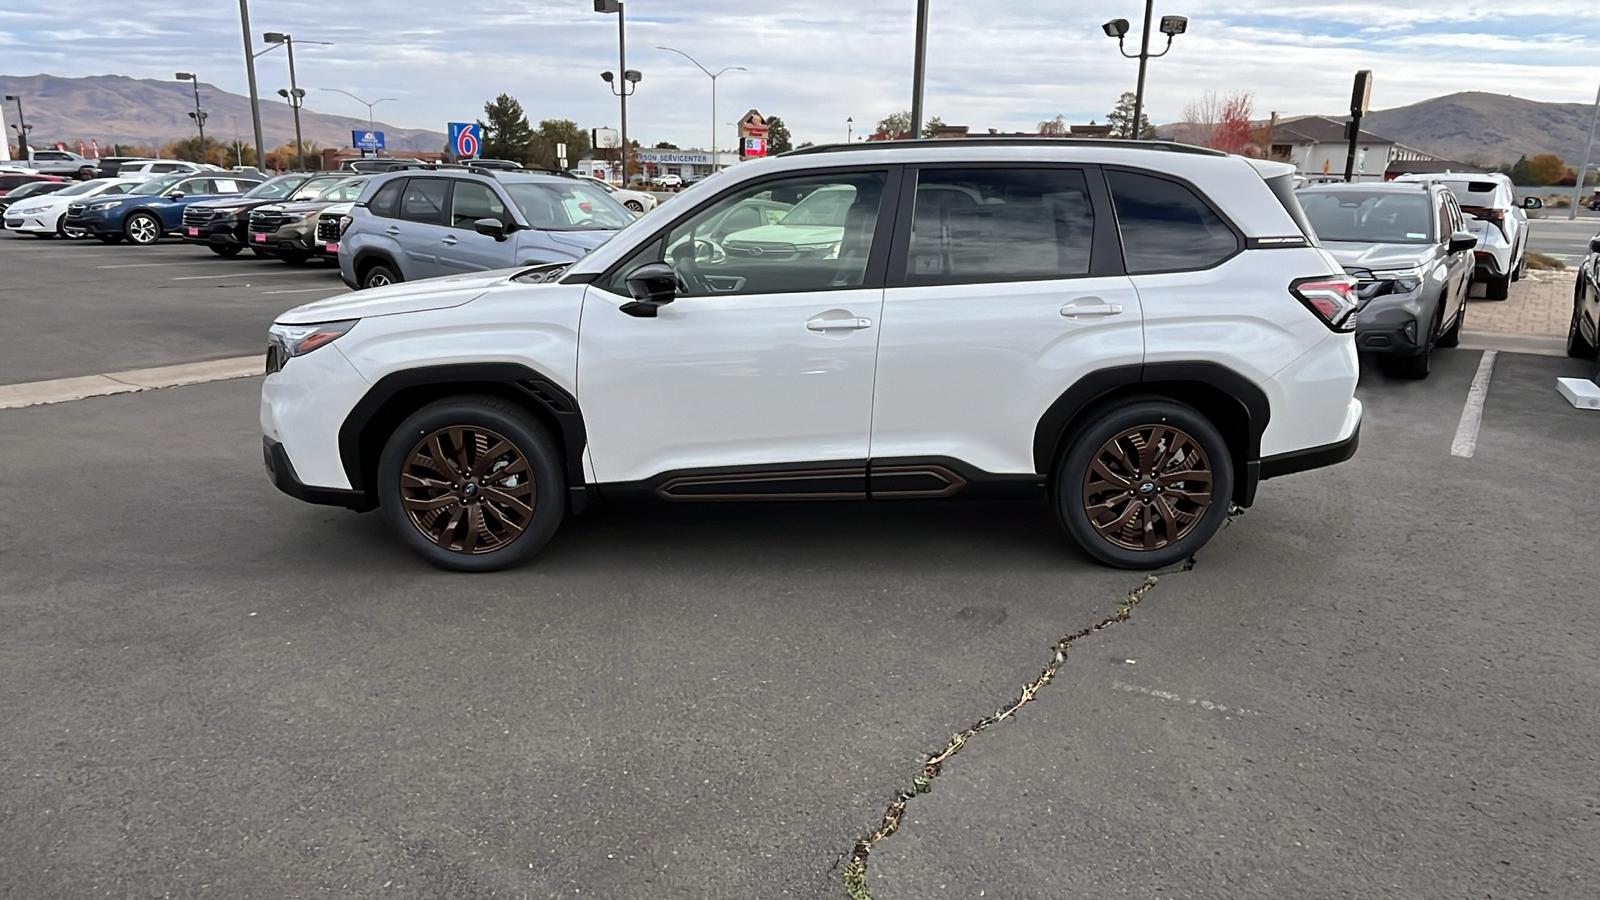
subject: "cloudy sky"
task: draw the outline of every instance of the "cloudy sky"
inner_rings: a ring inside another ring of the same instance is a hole
[[[1256,115],[1337,112],[1345,106],[1354,70],[1375,70],[1374,107],[1388,108],[1459,90],[1489,91],[1548,101],[1591,102],[1600,79],[1600,17],[1557,11],[1548,0],[1279,0],[1160,0],[1155,14],[1186,14],[1191,23],[1168,57],[1151,63],[1147,102],[1153,121],[1171,121],[1204,90],[1254,92]],[[333,46],[297,46],[298,81],[306,88],[343,88],[368,99],[398,98],[378,107],[379,118],[401,126],[443,129],[444,122],[480,117],[483,102],[503,90],[520,99],[532,118],[572,118],[585,127],[617,124],[617,103],[597,73],[617,66],[617,18],[593,13],[591,0],[497,0],[457,3],[446,0],[256,0],[251,11],[255,35],[274,29]],[[914,0],[627,0],[629,65],[645,74],[630,108],[630,137],[704,147],[711,129],[709,80],[684,59],[655,47],[679,47],[711,68],[745,66],[719,80],[719,127],[726,147],[736,116],[752,107],[788,121],[797,141],[842,141],[849,116],[860,126],[909,107]],[[1098,26],[1106,18],[1141,16],[1138,0],[1020,0],[1008,3],[933,0],[927,107],[930,114],[979,129],[1023,130],[1060,113],[1075,124],[1101,119],[1135,80],[1136,62],[1122,59]],[[95,2],[63,18],[58,0],[4,0],[0,5],[0,75],[122,75],[164,79],[180,68],[235,93],[246,91],[238,8],[232,0]],[[257,61],[263,95],[288,83],[280,49]],[[309,107],[358,116],[366,108],[337,94],[312,89]]]

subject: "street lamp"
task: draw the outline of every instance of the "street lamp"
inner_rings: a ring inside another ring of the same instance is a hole
[[[341,89],[327,88],[320,88],[324,90],[336,92],[346,95],[367,106],[369,111],[369,130],[375,130],[375,121],[373,115],[373,107],[380,103],[384,102],[395,101],[397,98],[382,98],[378,100],[369,102],[364,100],[350,92]]]
[[[286,46],[291,85],[288,90],[281,89],[277,92],[289,101],[294,113],[296,144],[296,165],[298,169],[304,169],[303,156],[303,144],[299,111],[303,103],[305,91],[297,87],[293,51],[294,39],[288,33],[268,32],[263,35],[263,39],[269,44],[274,45],[261,53],[269,52],[277,45]],[[332,45],[332,42],[302,40],[299,42],[324,45]]]
[[[248,10],[248,0],[240,0],[240,12],[247,71],[247,76],[257,158],[257,165],[264,165],[263,131],[261,121],[259,100],[255,67],[255,58],[261,54],[253,52],[253,48]],[[239,162],[243,166],[242,153]]]
[[[698,67],[711,79],[712,95],[712,108],[711,151],[712,155],[711,172],[716,172],[718,167],[716,131],[716,84],[719,77],[729,71],[748,71],[745,67],[737,66],[725,67],[714,74],[690,55],[676,48],[664,47],[657,47],[657,49],[673,52],[683,56]]]
[[[180,72],[174,75],[175,79],[181,81],[190,81],[193,85],[195,105],[195,110],[189,113],[189,117],[196,120],[199,133],[201,162],[205,162],[206,152],[204,129],[204,122],[208,114],[201,108],[197,77],[194,73]]]
[[[602,79],[606,81],[614,94],[620,98],[621,120],[621,157],[622,179],[625,188],[629,182],[628,160],[629,146],[627,131],[627,97],[633,93],[642,76],[638,71],[628,69],[626,65],[625,21],[625,4],[620,0],[592,0],[595,13],[608,14],[614,13],[618,16],[619,40],[619,70],[622,74],[622,84],[618,85],[612,72],[602,72]]]
[[[1167,36],[1167,46],[1159,53],[1151,54],[1149,49],[1154,0],[1146,0],[1140,51],[1137,55],[1127,53],[1124,47],[1124,39],[1131,28],[1127,19],[1114,19],[1101,26],[1106,35],[1118,39],[1119,50],[1126,59],[1139,58],[1139,67],[1134,109],[1131,128],[1131,138],[1137,140],[1141,136],[1147,63],[1149,59],[1164,56],[1170,51],[1174,37],[1186,32],[1188,20],[1181,16],[1165,16],[1160,19],[1159,31]]]
[[[853,117],[847,117],[847,144],[853,141]]]
[[[29,149],[27,141],[27,135],[32,128],[26,124],[21,95],[4,95],[5,101],[13,101],[17,104],[18,112],[18,123],[12,126],[19,134],[19,161],[26,163],[29,158]]]

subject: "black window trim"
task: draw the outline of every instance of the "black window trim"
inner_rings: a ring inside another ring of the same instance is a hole
[[[410,180],[408,176],[403,176],[378,183],[372,186],[372,194],[365,200],[358,200],[357,205],[366,208],[376,218],[391,220],[398,220],[398,212],[399,202],[405,191],[405,182]],[[395,202],[388,212],[381,212],[373,208],[371,204],[389,185],[398,185]]]
[[[984,284],[1060,281],[1126,275],[1106,180],[1099,175],[1100,165],[1071,162],[1012,161],[955,162],[925,162],[906,165],[899,193],[900,197],[887,267],[886,288],[929,288]],[[910,238],[914,213],[916,189],[922,170],[947,170],[951,169],[978,170],[986,169],[1073,170],[1081,172],[1090,196],[1095,220],[1089,272],[1081,275],[1050,275],[995,279],[949,281],[934,283],[911,283],[907,277]]]
[[[811,293],[884,288],[891,247],[897,236],[896,212],[901,205],[907,164],[857,164],[845,166],[788,170],[734,184],[684,212],[633,244],[623,257],[599,274],[581,273],[563,278],[561,284],[579,283],[608,284],[641,252],[652,245],[664,241],[674,228],[736,193],[746,192],[763,184],[812,176],[821,178],[854,174],[885,172],[886,178],[871,250],[862,284],[843,288],[824,288]],[[722,296],[750,296],[730,293]]]
[[[1151,177],[1179,185],[1189,190],[1200,202],[1217,216],[1235,237],[1236,247],[1234,252],[1208,265],[1184,268],[1168,268],[1146,272],[1126,272],[1130,277],[1189,273],[1206,271],[1221,267],[1249,249],[1249,239],[1236,223],[1212,202],[1208,195],[1196,185],[1186,179],[1166,173],[1131,166],[1109,165],[1101,167],[1105,177],[1105,188],[1110,196],[1110,172],[1122,172]],[[1120,220],[1115,219],[1119,253],[1122,257],[1126,271],[1126,253],[1121,239]],[[1115,218],[1115,206],[1112,202],[1112,213]]]

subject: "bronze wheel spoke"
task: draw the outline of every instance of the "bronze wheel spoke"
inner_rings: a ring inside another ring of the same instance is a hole
[[[431,457],[420,457],[417,453],[413,452],[413,459],[435,470],[448,475],[453,480],[461,477],[464,470],[458,467],[454,459],[446,452],[441,440],[441,433],[437,432],[427,438]]]
[[[450,482],[436,479],[431,479],[407,473],[402,473],[401,478],[402,487],[413,488],[420,488],[432,490],[451,490],[452,486]]]
[[[407,497],[402,499],[402,503],[407,510],[418,512],[438,511],[457,504],[459,499],[452,493],[429,499],[416,499]]]
[[[494,462],[513,449],[510,443],[502,439],[497,442],[494,446],[480,453],[470,472],[470,477],[481,478],[487,476],[487,470]],[[486,444],[487,440],[480,434],[480,444]]]
[[[532,515],[533,511],[532,505],[502,488],[486,486],[482,488],[483,495],[507,506],[524,517]]]
[[[1209,486],[1212,480],[1211,472],[1195,469],[1189,469],[1181,471],[1162,473],[1155,479],[1156,485],[1164,487],[1179,483],[1188,483],[1201,482]]]
[[[452,426],[433,431],[416,442],[399,475],[402,506],[412,524],[432,543],[448,551],[470,555],[490,553],[516,541],[532,522],[536,507],[537,485],[530,462],[511,440],[490,430],[476,427]],[[506,485],[515,478],[518,484]]]
[[[1131,489],[1118,492],[1098,502],[1086,506],[1086,510],[1090,515],[1091,519],[1095,518],[1098,513],[1109,512],[1118,507],[1123,503],[1133,501],[1134,493]]]
[[[1179,428],[1162,424],[1142,424],[1125,430],[1106,441],[1095,454],[1083,476],[1080,501],[1091,526],[1107,541],[1125,550],[1148,551],[1160,549],[1184,538],[1198,525],[1213,502],[1214,476],[1208,457],[1196,439]]]
[[[1129,477],[1112,472],[1105,464],[1103,460],[1096,459],[1091,465],[1091,475],[1097,474],[1108,483],[1107,488],[1125,489],[1132,490],[1135,484]]]

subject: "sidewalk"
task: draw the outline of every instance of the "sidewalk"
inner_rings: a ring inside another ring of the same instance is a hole
[[[1474,286],[1470,299],[1464,330],[1475,333],[1508,334],[1565,337],[1571,320],[1575,269],[1528,271],[1521,281],[1512,284],[1510,298],[1504,301],[1483,300],[1483,286]]]

